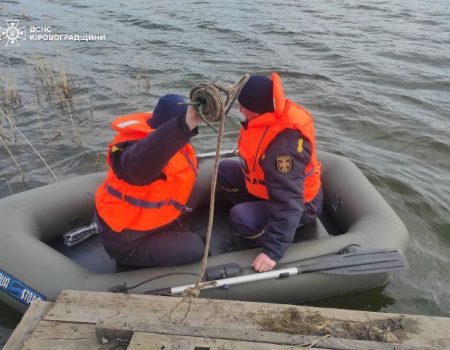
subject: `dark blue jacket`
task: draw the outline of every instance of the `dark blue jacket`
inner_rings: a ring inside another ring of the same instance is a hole
[[[271,143],[266,150],[265,155],[259,162],[264,171],[265,180],[271,206],[269,221],[264,233],[261,237],[263,246],[263,252],[274,260],[279,260],[292,242],[297,228],[298,227],[305,209],[304,200],[304,189],[305,169],[311,158],[311,144],[304,138],[302,149],[298,150],[299,139],[303,137],[299,130],[287,129],[279,134]],[[291,162],[291,168],[289,172],[283,173],[277,169],[277,156],[290,156]]]
[[[127,141],[116,146],[121,150],[111,153],[112,168],[116,175],[130,184],[140,186],[148,184],[158,179],[163,176],[162,170],[167,164],[170,159],[184,146],[189,142],[191,137],[197,135],[198,127],[191,131],[186,123],[184,115],[179,117],[171,119],[159,127],[153,132],[143,139],[138,141]]]

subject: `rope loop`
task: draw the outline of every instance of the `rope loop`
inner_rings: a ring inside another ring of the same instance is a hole
[[[242,88],[249,78],[249,74],[245,74],[238,82],[229,86],[225,87],[215,83],[200,82],[193,87],[190,92],[190,99],[196,110],[204,120],[211,123],[218,122],[225,117],[228,113]]]
[[[212,84],[203,83],[199,83],[191,90],[190,95],[190,100],[194,103],[194,107],[198,112],[202,114],[203,118],[210,122],[219,122],[224,116],[225,109],[224,108],[225,102],[222,95],[220,89],[216,85]]]

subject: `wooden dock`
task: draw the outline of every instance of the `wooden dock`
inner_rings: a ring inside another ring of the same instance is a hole
[[[63,291],[55,302],[34,301],[5,346],[3,350],[30,349],[128,349],[136,350],[147,349],[154,350],[185,349],[189,350],[268,349],[280,350],[295,349],[366,349],[381,350],[394,349],[398,350],[413,349],[450,349],[450,318],[393,314],[274,304],[158,296],[74,291]]]

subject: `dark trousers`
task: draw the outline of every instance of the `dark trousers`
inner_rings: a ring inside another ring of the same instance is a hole
[[[245,243],[250,246],[258,246],[258,239],[267,225],[270,217],[270,201],[259,198],[252,195],[247,191],[243,174],[239,162],[235,160],[226,159],[219,162],[218,183],[219,187],[233,206],[229,214],[229,218],[232,229],[236,234],[245,239]],[[322,192],[321,190],[312,202],[306,203],[304,211],[299,223],[300,226],[313,222],[320,213],[322,202]]]
[[[109,255],[122,265],[141,267],[160,266],[171,266],[185,264],[200,260],[203,256],[204,244],[200,237],[196,234],[182,227],[179,220],[168,225],[161,229],[147,232],[140,232],[129,230],[124,230],[119,234],[113,231],[98,218],[93,219],[100,223],[100,237],[106,251]]]

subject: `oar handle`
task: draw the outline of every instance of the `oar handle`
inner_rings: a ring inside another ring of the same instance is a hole
[[[299,271],[297,267],[288,268],[259,273],[255,273],[247,275],[216,280],[217,281],[207,281],[211,283],[201,288],[203,290],[217,288],[228,288],[229,286],[252,282],[265,280],[269,279],[284,278],[293,275],[297,275]],[[185,285],[171,288],[170,291],[171,294],[180,294],[190,288],[194,287],[194,284],[188,284],[190,285]]]

